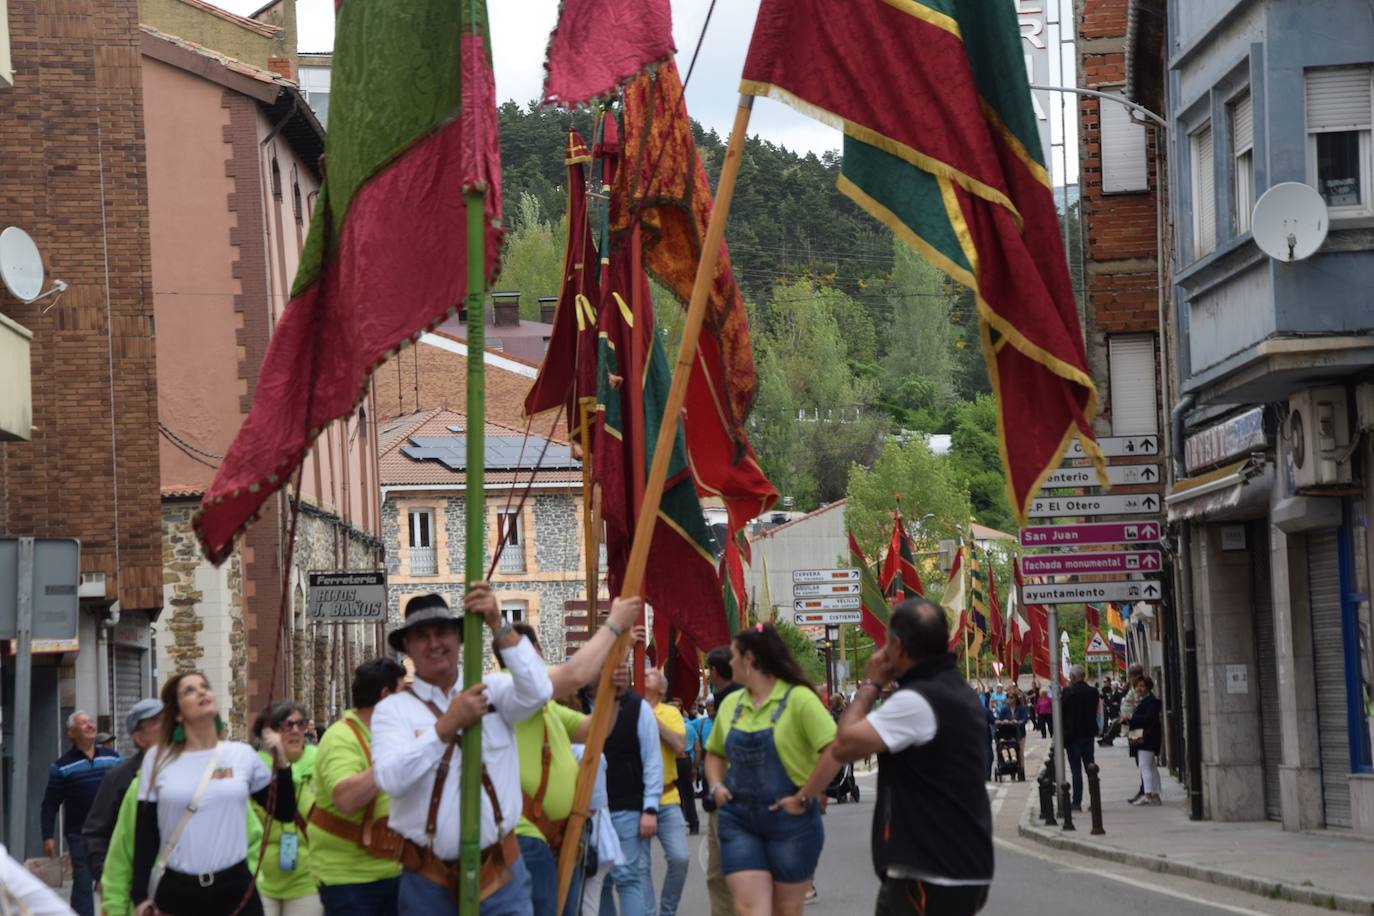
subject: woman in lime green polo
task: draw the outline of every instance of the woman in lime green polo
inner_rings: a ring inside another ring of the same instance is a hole
[[[298,813],[293,823],[282,823],[269,820],[264,809],[253,802],[249,831],[260,832],[264,824],[270,825],[265,841],[267,847],[257,879],[257,888],[262,901],[265,916],[322,916],[323,912],[309,856],[309,844],[305,816],[313,804],[312,780],[317,746],[306,744],[305,735],[310,716],[303,707],[292,701],[282,701],[271,707],[265,725],[280,734],[286,757],[290,762]],[[257,867],[257,860],[249,863],[250,867]]]
[[[801,914],[825,838],[817,799],[798,794],[817,769],[830,766],[821,760],[822,752],[835,738],[836,724],[774,627],[762,624],[737,634],[732,643],[731,667],[735,681],[743,687],[722,701],[707,746],[706,766],[711,795],[717,807],[722,869],[739,913]]]

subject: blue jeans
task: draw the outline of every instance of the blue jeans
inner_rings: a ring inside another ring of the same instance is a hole
[[[776,882],[793,884],[810,880],[814,875],[824,843],[824,830],[818,804],[813,799],[804,814],[793,815],[781,810],[773,811],[769,800],[734,799],[719,810],[718,828],[721,851],[722,873],[727,876],[740,871],[768,871]]]
[[[689,854],[685,816],[681,804],[670,804],[659,808],[657,834],[664,850],[667,866],[662,893],[662,898],[659,916],[676,916],[688,872]],[[645,911],[648,916],[655,916],[655,898],[652,876],[652,841],[646,841],[640,859],[640,867],[644,889]]]
[[[1066,742],[1065,749],[1069,767],[1072,773],[1072,806],[1081,808],[1083,793],[1083,769],[1086,764],[1094,763],[1094,738],[1088,737]]]
[[[400,878],[396,877],[367,883],[318,885],[319,896],[326,916],[397,916]]]
[[[398,912],[403,916],[458,916],[458,909],[448,889],[414,872],[407,870],[401,874],[398,895]],[[533,916],[530,875],[522,859],[517,859],[511,866],[512,878],[504,887],[480,903],[480,916]]]
[[[603,883],[600,916],[614,916],[617,912],[614,896],[619,895],[619,916],[646,916],[645,899],[640,857],[648,854],[649,844],[640,839],[639,832],[640,812],[636,810],[611,812],[611,818],[625,858],[625,864],[611,867],[608,880]]]
[[[557,859],[546,842],[532,837],[518,836],[521,854],[531,878],[531,893],[534,916],[554,916],[557,903]],[[580,907],[582,868],[575,868],[564,912],[565,916],[576,916]],[[573,842],[569,837],[565,842]]]
[[[79,834],[69,833],[66,837],[73,868],[73,882],[69,905],[78,916],[94,916],[93,876],[88,859],[84,840]]]

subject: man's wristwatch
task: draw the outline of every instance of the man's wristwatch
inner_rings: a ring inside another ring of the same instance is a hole
[[[643,809],[642,814],[658,816],[658,809],[656,808],[651,807]]]
[[[515,632],[514,626],[510,621],[506,621],[494,632],[493,640],[498,642],[511,633]]]

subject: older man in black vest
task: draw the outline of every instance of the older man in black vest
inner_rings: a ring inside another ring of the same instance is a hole
[[[850,762],[877,752],[879,772],[872,836],[872,859],[881,885],[876,907],[877,916],[928,914],[975,914],[985,904],[993,875],[992,813],[985,786],[985,717],[977,696],[958,673],[953,656],[948,653],[948,623],[943,609],[922,597],[904,601],[891,613],[886,644],[865,666],[865,679],[838,724],[838,735],[827,751],[839,762]],[[878,709],[872,709],[881,693],[894,679],[897,687]]]

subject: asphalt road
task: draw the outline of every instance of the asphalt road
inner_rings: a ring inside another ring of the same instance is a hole
[[[1102,860],[1074,855],[1018,838],[1015,827],[1033,782],[989,787],[997,823],[996,876],[985,915],[1004,916],[1050,913],[1060,916],[1097,916],[1108,911],[1114,916],[1177,914],[1184,916],[1229,912],[1286,914],[1313,913],[1311,908],[1273,901],[1218,886],[1123,867]],[[874,777],[860,775],[861,802],[841,805],[831,804],[825,818],[825,845],[816,878],[819,900],[806,908],[806,916],[861,916],[872,912],[877,886],[868,852]],[[679,912],[683,916],[709,916],[709,902],[705,886],[704,818],[701,836],[690,837],[693,859]],[[655,884],[661,887],[663,864],[660,847],[656,846]]]

